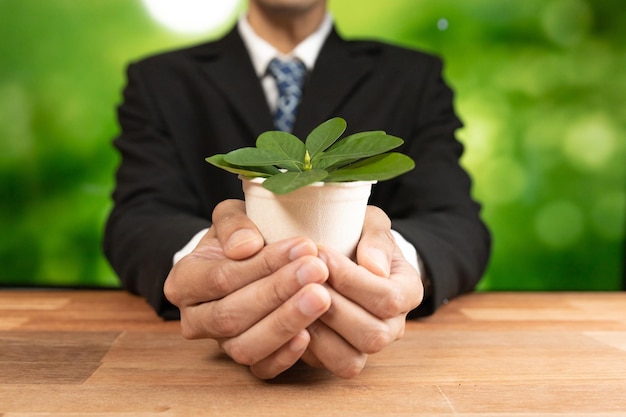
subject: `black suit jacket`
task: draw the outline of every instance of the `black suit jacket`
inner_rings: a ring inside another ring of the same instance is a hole
[[[108,220],[103,249],[126,289],[144,296],[164,318],[178,318],[178,311],[163,297],[163,283],[171,267],[172,257],[197,231],[209,226],[212,210],[222,200],[242,197],[241,185],[236,176],[213,167],[204,161],[204,157],[246,146],[252,146],[260,132],[275,129],[263,91],[238,32],[234,30],[218,41],[157,55],[129,65],[123,101],[119,108],[120,135],[114,142],[122,157],[114,193],[114,207]],[[453,134],[461,125],[453,110],[453,95],[442,79],[442,65],[439,59],[423,53],[370,41],[345,41],[333,30],[323,46],[314,69],[307,79],[293,134],[304,139],[314,126],[332,117],[341,116],[348,122],[348,132],[380,129],[406,140],[401,151],[415,159],[416,169],[402,177],[375,185],[370,202],[384,209],[392,220],[394,228],[414,244],[422,258],[433,285],[432,297],[410,315],[427,315],[445,300],[474,288],[484,271],[490,252],[490,236],[479,216],[479,205],[470,198],[470,179],[458,163],[463,148]]]

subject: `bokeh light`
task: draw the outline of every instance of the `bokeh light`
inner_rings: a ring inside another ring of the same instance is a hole
[[[626,71],[626,10],[621,0],[525,0],[521,1],[403,0],[364,3],[360,0],[328,0],[339,30],[344,36],[374,38],[434,53],[445,59],[445,78],[454,89],[456,109],[466,125],[458,133],[466,149],[462,162],[473,178],[473,194],[483,205],[483,216],[494,234],[494,252],[480,290],[561,289],[620,289],[626,214]],[[67,0],[1,0],[0,16],[8,16],[0,27],[0,226],[0,284],[119,286],[101,251],[102,228],[111,204],[113,174],[119,160],[110,143],[118,131],[114,110],[121,99],[125,65],[146,55],[213,39],[231,28],[246,0],[111,0],[96,2],[71,2]]]
[[[585,0],[553,0],[547,2],[542,17],[542,25],[547,35],[552,41],[561,46],[568,47],[578,44],[587,34],[591,26],[593,17],[591,8]]]
[[[617,133],[611,122],[602,114],[592,114],[572,122],[572,126],[565,132],[565,142],[563,148],[571,163],[582,169],[594,170],[602,170],[607,164],[612,156],[615,155],[617,142]]]
[[[228,21],[241,6],[243,0],[221,0],[217,1],[197,0],[142,0],[150,14],[155,20],[174,32],[187,33],[192,34],[209,32],[218,28]]]
[[[535,220],[535,231],[541,242],[550,247],[561,249],[575,244],[582,236],[584,227],[584,222],[582,210],[573,203],[568,201],[553,201],[539,208]]]

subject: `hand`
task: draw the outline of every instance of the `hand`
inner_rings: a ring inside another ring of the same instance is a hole
[[[309,365],[325,367],[340,376],[349,378],[359,374],[367,362],[367,354],[378,352],[404,335],[406,314],[421,303],[423,296],[423,286],[418,272],[404,258],[390,233],[391,223],[383,211],[369,205],[361,239],[357,249],[357,263],[338,253],[327,248],[320,248],[319,255],[328,266],[330,273],[326,286],[332,301],[330,309],[318,320],[308,327],[311,338],[308,349],[303,358]]]
[[[242,201],[229,200],[218,205],[213,213],[213,225],[195,249],[173,267],[164,285],[164,291],[167,298],[181,310],[181,332],[185,338],[214,338],[228,355],[238,363],[249,365],[252,373],[261,378],[272,378],[292,366],[304,353],[311,338],[306,328],[328,310],[331,301],[329,291],[321,285],[328,279],[328,267],[319,259],[316,245],[307,238],[292,238],[265,246],[261,235],[246,214]]]

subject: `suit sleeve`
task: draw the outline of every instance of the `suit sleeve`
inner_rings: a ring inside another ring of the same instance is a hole
[[[431,65],[425,80],[419,90],[413,134],[405,149],[416,162],[416,167],[411,173],[404,176],[395,184],[389,209],[395,229],[414,245],[424,264],[431,286],[431,295],[408,317],[416,317],[430,314],[449,299],[474,289],[484,272],[490,255],[491,236],[480,216],[480,205],[471,198],[471,179],[459,163],[464,147],[455,139],[455,132],[462,124],[453,110],[453,93],[443,80],[441,60],[435,58],[430,61]]]
[[[157,100],[144,83],[139,64],[132,64],[127,71],[128,80],[118,112],[118,117],[121,131],[114,143],[122,158],[116,174],[116,187],[113,193],[113,207],[106,225],[103,244],[105,254],[121,281],[124,288],[145,298],[160,315],[167,319],[179,318],[179,311],[164,298],[163,285],[171,267],[174,253],[184,246],[197,231],[209,226],[209,221],[202,217],[180,153],[180,148],[168,130],[167,120],[162,119]]]

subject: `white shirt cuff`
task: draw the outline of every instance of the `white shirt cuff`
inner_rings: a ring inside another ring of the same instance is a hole
[[[405,258],[420,274],[420,277],[423,273],[422,268],[419,267],[421,263],[417,252],[414,246],[404,238],[401,234],[394,230],[391,230],[391,234],[392,234],[397,244]]]
[[[198,244],[202,238],[207,232],[210,229],[206,228],[196,233],[192,238],[184,247],[174,254],[173,259],[173,265],[177,263],[181,259],[185,256],[192,252],[193,250]]]

